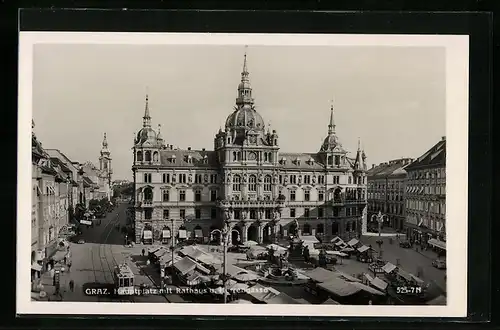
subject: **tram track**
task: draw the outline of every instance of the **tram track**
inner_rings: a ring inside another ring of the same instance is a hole
[[[109,246],[109,250],[112,259],[111,263],[106,255],[106,244],[112,232],[115,227],[119,222],[120,218],[120,212],[118,212],[105,226],[100,236],[99,242],[92,246],[90,250],[93,270],[95,281],[96,283],[100,283],[101,278],[98,274],[96,264],[99,263],[101,271],[102,277],[105,283],[114,284],[114,280],[113,276],[114,272],[114,268],[118,263],[114,257],[113,252],[111,246]],[[131,296],[126,298],[120,298],[119,302],[134,302],[133,297]],[[102,301],[102,297],[98,297],[98,301]],[[100,260],[96,263],[96,258]]]

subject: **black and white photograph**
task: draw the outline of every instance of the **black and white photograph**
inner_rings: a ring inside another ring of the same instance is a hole
[[[467,196],[468,40],[465,36],[183,34],[20,32],[19,79],[19,184],[18,219],[17,309],[19,313],[194,315],[460,316],[466,314],[467,286]]]

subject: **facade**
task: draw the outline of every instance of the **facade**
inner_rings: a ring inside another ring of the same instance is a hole
[[[446,139],[444,136],[439,142],[411,164],[406,167],[407,174],[406,189],[406,217],[407,235],[412,241],[426,245],[429,240],[433,238],[446,241],[446,225],[445,221],[446,213]]]
[[[337,235],[345,238],[358,236],[366,226],[366,156],[359,146],[354,159],[348,157],[336,134],[332,105],[328,133],[318,152],[306,153],[281,153],[279,146],[280,138],[276,130],[267,129],[264,120],[255,109],[245,56],[235,107],[226,120],[224,129],[219,129],[214,139],[214,150],[177,149],[164,141],[159,126],[156,132],[152,127],[149,105],[147,96],[142,128],[135,138],[133,149],[133,167],[136,242],[152,243],[159,240],[167,244],[173,235],[182,238],[189,237],[205,241],[218,240],[224,220],[230,222],[232,243],[252,240],[260,242],[274,240],[294,232],[300,235],[315,235],[323,240]]]
[[[384,220],[383,227],[389,227],[398,232],[404,230],[405,218],[405,205],[404,201],[406,177],[407,174],[405,169],[413,160],[409,158],[402,158],[379,164],[378,166],[372,165],[367,174],[368,181],[367,185],[368,197],[368,222],[370,228],[378,230],[378,223],[375,219],[374,215],[376,215],[380,212],[385,215]]]
[[[75,208],[78,201],[79,184],[78,186],[79,168],[63,153],[57,149],[45,149],[46,153],[50,156],[53,161],[58,162],[61,167],[64,168],[65,173],[67,173],[69,181],[68,193],[69,197],[69,205]]]

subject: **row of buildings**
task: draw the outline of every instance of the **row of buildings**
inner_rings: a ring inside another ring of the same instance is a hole
[[[351,158],[337,136],[333,105],[331,108],[326,137],[317,150],[309,153],[280,151],[280,137],[277,131],[270,129],[256,109],[245,56],[235,106],[228,114],[224,128],[220,128],[213,138],[213,150],[202,149],[198,150],[177,148],[165,141],[160,131],[152,128],[149,101],[147,96],[142,126],[133,143],[134,219],[136,242],[151,243],[155,241],[169,242],[172,237],[189,237],[205,241],[218,240],[222,226],[229,222],[232,243],[250,240],[260,242],[274,240],[292,233],[303,236],[310,235],[330,239],[335,236],[346,238],[359,236],[366,229],[367,181],[366,155],[358,142],[358,149]]]
[[[110,187],[112,170],[111,165],[111,156],[105,134],[102,144],[102,148],[99,159],[99,167],[94,166],[91,162],[80,163],[69,159],[64,153],[57,149],[47,149],[42,147],[42,143],[38,140],[34,132],[34,122],[32,122],[32,189],[31,202],[32,206],[31,227],[31,251],[32,269],[39,272],[42,262],[49,258],[56,251],[59,234],[73,221],[72,217],[78,208],[86,209],[90,200],[111,197]]]
[[[384,219],[384,225],[400,232],[404,232],[411,241],[426,243],[433,238],[441,242],[446,241],[446,137],[443,138],[422,155],[416,159],[403,158],[372,166],[368,171],[368,226],[379,226],[375,216],[381,211]]]

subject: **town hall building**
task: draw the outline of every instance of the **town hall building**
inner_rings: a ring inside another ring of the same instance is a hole
[[[280,152],[280,137],[276,130],[270,130],[254,106],[254,102],[245,55],[235,107],[226,119],[224,128],[215,135],[213,150],[196,150],[175,148],[163,139],[159,124],[157,130],[153,129],[147,95],[142,129],[137,133],[133,148],[133,162],[135,225],[135,241],[150,244],[157,241],[168,245],[172,237],[194,239],[204,243],[219,240],[224,222],[228,222],[231,229],[231,240],[233,244],[252,240],[260,243],[273,241],[295,234],[301,236],[314,236],[323,241],[339,236],[345,239],[359,236],[362,232],[366,232],[367,180],[366,156],[359,146],[354,158],[349,158],[336,133],[333,104],[331,108],[328,132],[318,152],[308,153]]]

